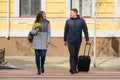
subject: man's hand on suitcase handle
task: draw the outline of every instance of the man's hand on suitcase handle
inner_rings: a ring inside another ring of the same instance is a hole
[[[86,41],[86,45],[90,45],[92,44],[88,41]]]
[[[68,42],[66,40],[64,43],[65,46],[68,46]]]

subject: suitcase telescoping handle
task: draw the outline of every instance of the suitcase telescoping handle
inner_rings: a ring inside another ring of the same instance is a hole
[[[88,55],[89,56],[90,51],[91,43],[87,43],[86,42],[84,51],[84,55],[85,57],[86,46],[88,45],[89,46]]]

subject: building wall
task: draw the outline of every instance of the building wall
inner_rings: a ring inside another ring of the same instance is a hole
[[[6,55],[10,56],[19,55],[23,55],[28,56],[33,55],[33,51],[34,52],[31,48],[31,47],[26,38],[28,34],[28,33],[31,29],[35,19],[35,16],[25,17],[20,17],[19,14],[19,0],[10,0],[10,3],[8,7],[8,5],[7,0],[0,0],[0,8],[1,6],[0,13],[0,48],[6,48]],[[97,19],[96,30],[97,30],[96,34],[98,42],[97,43],[97,53],[101,55],[105,56],[105,55],[109,56],[113,56],[114,53],[115,55],[115,51],[111,48],[112,46],[110,41],[108,44],[107,40],[111,40],[114,38],[119,41],[120,33],[120,10],[120,1],[118,0],[97,0]],[[50,21],[52,33],[52,38],[50,47],[48,50],[48,55],[51,56],[61,56],[65,55],[66,57],[68,54],[67,49],[64,47],[62,38],[63,36],[65,22],[69,17],[70,4],[70,0],[42,0],[42,10],[46,11],[48,21],[49,19]],[[91,42],[93,42],[94,32],[94,16],[95,0],[92,0],[92,16],[90,17],[84,17],[85,21],[86,20],[89,31],[90,36],[91,38]],[[99,48],[101,47],[103,43],[110,49],[110,53],[106,52],[106,48],[102,47],[103,48]],[[9,18],[6,18],[8,17],[8,13],[7,11],[9,6],[10,12]],[[5,39],[9,36],[12,38],[9,40]],[[57,44],[57,50],[56,48],[54,52],[54,48]],[[114,47],[114,48],[118,49],[118,46]],[[27,47],[28,48],[24,50],[25,47]],[[65,53],[62,55],[61,54],[61,53]],[[65,52],[60,52],[62,51],[64,51]],[[59,52],[58,54],[55,53]],[[58,48],[59,46],[60,48],[60,49]]]
[[[34,56],[34,51],[31,47],[31,45],[28,41],[27,38],[18,38],[14,37],[16,38],[10,38],[12,39],[8,40],[5,38],[0,38],[0,48],[5,48],[6,50],[6,51],[5,55],[8,56]],[[96,49],[96,56],[103,57],[110,56],[108,57],[113,56],[120,56],[120,38],[112,37],[113,38],[109,37],[111,38],[106,38],[100,37],[102,38],[97,38]],[[51,42],[47,50],[47,56],[52,57],[68,57],[69,55],[69,54],[67,46],[64,46],[63,38],[59,37],[55,38],[57,37],[52,37],[51,40]],[[83,42],[82,42],[80,50],[79,55],[83,55],[84,50],[85,46],[85,40],[83,37]],[[90,41],[92,44],[89,54],[92,56],[94,55],[93,46],[94,45],[93,42],[93,38],[90,38]],[[86,56],[87,54],[87,52],[89,51],[86,51]],[[88,47],[86,48],[88,49]]]
[[[98,11],[97,12],[97,16],[100,17],[114,17],[114,5],[115,7],[114,2],[116,1],[112,0],[97,0],[98,5],[97,9]]]
[[[46,3],[47,4],[46,7],[47,17],[54,17],[52,16],[57,17],[66,17],[66,0],[47,0]]]

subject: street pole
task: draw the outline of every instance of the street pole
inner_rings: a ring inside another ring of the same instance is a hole
[[[7,33],[6,37],[9,41],[10,37],[10,0],[7,0]]]
[[[97,0],[95,0],[95,5],[94,18],[94,67],[96,67],[96,25],[97,21],[96,17],[97,13]]]

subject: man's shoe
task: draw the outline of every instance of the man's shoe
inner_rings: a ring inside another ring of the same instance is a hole
[[[74,75],[75,71],[70,69],[69,71],[72,75],[73,73]]]
[[[76,71],[75,69],[75,73],[78,73],[77,69]]]

